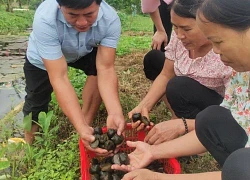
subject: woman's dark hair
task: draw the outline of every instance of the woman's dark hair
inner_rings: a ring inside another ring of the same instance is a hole
[[[228,27],[235,30],[242,31],[247,30],[250,26],[250,1],[248,0],[205,0],[203,4],[200,7],[198,11],[198,16],[199,18],[201,13],[208,21],[209,21],[213,23],[220,24],[220,25]]]
[[[60,6],[64,6],[68,8],[77,9],[83,9],[88,7],[94,2],[96,2],[96,4],[101,5],[99,4],[103,1],[101,0],[57,0],[57,1]]]
[[[174,0],[170,5],[171,10],[172,10],[179,16],[185,18],[196,18],[196,14],[197,10],[201,4],[204,0]]]

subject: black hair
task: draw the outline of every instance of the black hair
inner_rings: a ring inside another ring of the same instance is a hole
[[[238,31],[243,31],[247,30],[250,26],[250,1],[248,0],[205,0],[203,4],[200,7],[198,11],[198,16],[199,18],[201,13],[208,21],[218,24],[225,26]]]
[[[174,0],[170,5],[171,10],[172,10],[179,16],[185,18],[196,18],[196,13],[198,8],[204,0]]]
[[[64,6],[68,8],[77,9],[83,9],[88,7],[94,2],[96,2],[97,5],[101,5],[99,4],[103,1],[101,0],[56,0],[60,6]]]

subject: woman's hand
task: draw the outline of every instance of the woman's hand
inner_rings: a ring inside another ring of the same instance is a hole
[[[183,122],[179,119],[175,119],[173,120],[169,120],[156,124],[149,132],[145,138],[145,140],[144,141],[152,145],[152,144],[156,145],[161,143],[167,141],[174,139],[181,135],[180,132],[181,128],[183,128]]]
[[[130,147],[135,147],[135,150],[128,155],[129,157],[129,165],[122,165],[120,166],[116,164],[112,165],[112,169],[120,170],[125,171],[131,171],[137,169],[139,169],[145,167],[150,164],[153,160],[153,156],[151,150],[151,146],[148,144],[144,142],[138,141],[134,142],[130,141],[127,141],[127,145]]]
[[[136,127],[137,131],[139,131],[146,128],[149,129],[151,125],[152,126],[155,125],[151,122],[150,122],[150,126],[147,126],[139,120],[135,122],[133,122],[132,118],[133,114],[138,113],[142,114],[140,115],[143,116],[148,117],[146,118],[150,121],[149,116],[149,110],[145,107],[143,107],[139,105],[138,106],[133,109],[133,110],[128,113],[129,119],[131,119],[132,124],[132,128],[135,129]]]

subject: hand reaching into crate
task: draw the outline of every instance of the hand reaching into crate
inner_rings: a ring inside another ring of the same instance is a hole
[[[117,134],[120,136],[124,130],[125,128],[125,124],[126,124],[123,116],[112,115],[108,115],[107,120],[107,128],[112,129],[117,129]]]
[[[93,134],[95,138],[95,140],[94,141],[90,143],[90,147],[94,149],[106,149],[108,154],[104,154],[107,155],[111,155],[116,152],[119,148],[120,145],[124,142],[124,138],[123,135],[118,135],[116,129],[107,129],[107,132],[104,133],[101,127],[95,127],[94,130]],[[96,154],[99,155],[104,155],[102,154]]]
[[[94,142],[95,141],[95,137],[93,136],[93,132],[94,132],[93,128],[87,125],[86,125],[81,132],[82,132],[84,133],[80,134],[81,139],[84,145],[88,150],[93,151],[97,154],[99,155],[103,155],[104,156],[108,154],[108,151],[105,149],[97,148],[95,149],[90,147],[90,143]]]

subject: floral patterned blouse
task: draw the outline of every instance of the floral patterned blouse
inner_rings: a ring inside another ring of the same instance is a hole
[[[199,57],[195,59],[191,59],[189,56],[189,51],[184,47],[182,43],[177,37],[176,33],[173,31],[171,36],[171,40],[165,49],[165,56],[167,59],[175,61],[174,64],[174,69],[176,76],[186,76],[191,78],[197,81],[201,84],[215,91],[224,97],[225,88],[229,81],[232,73],[232,68],[228,66],[225,66],[221,60],[219,55],[214,53],[212,49],[203,57]]]
[[[250,86],[249,88],[250,82],[250,71],[248,72],[235,72],[235,71],[232,73],[232,77],[226,89],[225,96],[223,101],[220,105],[230,110],[232,114],[235,119],[239,124],[246,132],[248,136],[248,141],[246,145],[246,147],[250,147]]]

